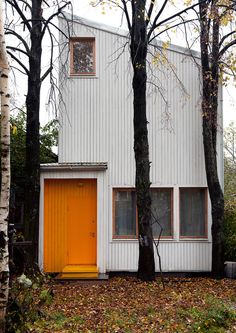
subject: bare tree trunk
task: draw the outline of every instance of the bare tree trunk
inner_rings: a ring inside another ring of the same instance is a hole
[[[10,185],[10,121],[9,100],[10,96],[8,83],[9,69],[8,59],[6,49],[4,33],[2,0],[0,0],[0,74],[1,113],[1,187],[0,210],[0,333],[5,332],[5,318],[8,299],[9,287],[9,265],[8,242],[8,225],[9,207]]]
[[[145,1],[139,0],[135,2],[133,9],[133,18],[131,34],[131,56],[134,73],[133,79],[134,105],[134,147],[136,166],[136,180],[135,178],[137,201],[138,218],[139,250],[138,277],[143,280],[151,281],[155,279],[155,268],[151,220],[151,208],[150,185],[150,168],[149,153],[148,134],[146,112],[146,87],[147,77],[146,68],[147,46],[147,35],[145,17]]]
[[[26,100],[27,115],[26,136],[26,173],[27,177],[26,181],[25,204],[25,235],[27,239],[32,241],[32,264],[37,263],[38,245],[39,211],[40,176],[40,154],[39,131],[40,124],[39,123],[40,98],[41,82],[40,77],[41,73],[42,37],[42,0],[32,0],[32,26],[30,34],[31,41],[31,45],[29,61],[28,90]]]
[[[205,159],[205,165],[208,187],[211,201],[212,211],[212,275],[215,277],[220,277],[223,275],[224,253],[223,247],[224,243],[223,234],[224,210],[224,198],[218,176],[217,165],[217,153],[216,149],[218,118],[217,120],[218,104],[219,74],[219,19],[217,5],[214,9],[214,16],[212,30],[212,37],[210,33],[210,26],[208,20],[208,4],[204,1],[200,6],[201,41],[200,43],[201,49],[202,72],[203,88],[202,105],[203,127],[203,139]],[[212,47],[210,55],[208,47],[210,38],[212,38],[211,43]]]

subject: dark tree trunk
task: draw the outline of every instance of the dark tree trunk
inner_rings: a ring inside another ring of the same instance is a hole
[[[224,255],[223,243],[224,245],[223,234],[224,210],[224,198],[218,176],[217,165],[217,154],[216,150],[217,132],[218,91],[219,87],[219,21],[216,14],[216,8],[213,24],[211,41],[212,47],[211,54],[209,54],[208,46],[210,35],[209,26],[207,16],[207,9],[208,5],[205,3],[200,4],[201,30],[201,50],[202,72],[203,88],[202,105],[203,127],[203,139],[205,159],[205,166],[208,186],[212,209],[212,276],[218,278],[223,275]]]
[[[26,136],[26,172],[27,180],[26,178],[25,205],[25,233],[26,239],[32,241],[32,263],[37,262],[38,244],[39,210],[40,175],[40,155],[39,132],[40,95],[41,83],[40,79],[41,71],[41,56],[42,52],[41,39],[42,25],[41,21],[42,17],[42,0],[32,0],[32,27],[30,35],[31,41],[31,45],[29,63],[28,90],[26,100],[27,115]]]
[[[146,112],[146,85],[147,77],[146,68],[147,46],[147,35],[145,19],[144,15],[145,11],[145,1],[139,0],[133,4],[133,18],[131,34],[131,56],[134,73],[133,79],[134,105],[134,147],[136,167],[136,176],[135,180],[137,200],[138,220],[139,248],[138,277],[143,280],[147,281],[151,281],[155,279],[155,269],[153,243],[151,220],[151,208],[150,185],[150,166],[149,155],[148,134]]]

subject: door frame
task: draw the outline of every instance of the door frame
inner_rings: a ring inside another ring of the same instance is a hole
[[[106,273],[106,264],[108,261],[107,254],[108,256],[108,192],[107,177],[106,168],[90,171],[83,168],[83,171],[78,168],[78,169],[71,170],[71,165],[65,168],[65,164],[60,170],[60,166],[56,169],[52,166],[48,165],[45,167],[41,167],[40,184],[41,188],[40,193],[39,235],[39,267],[42,272],[44,267],[43,258],[44,236],[44,180],[49,179],[97,179],[97,266],[100,273]]]

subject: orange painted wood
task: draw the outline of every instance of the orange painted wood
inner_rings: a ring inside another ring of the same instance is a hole
[[[66,265],[96,265],[97,251],[97,187],[96,180],[90,179],[47,179],[44,185],[44,272],[61,272]]]

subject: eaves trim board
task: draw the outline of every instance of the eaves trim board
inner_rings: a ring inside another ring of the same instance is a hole
[[[97,163],[55,163],[41,164],[40,167],[41,172],[47,171],[45,172],[52,171],[103,171],[107,170],[108,166],[107,167],[107,162],[101,162]]]

